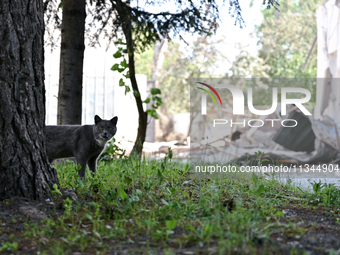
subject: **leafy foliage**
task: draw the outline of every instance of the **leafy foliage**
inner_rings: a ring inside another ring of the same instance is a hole
[[[229,8],[229,15],[231,15],[231,17],[235,17],[235,25],[238,24],[239,24],[240,28],[242,28],[242,25],[245,25],[245,23],[242,17],[241,13],[242,11],[238,0],[230,0],[229,3],[230,7]],[[263,0],[263,5],[266,5],[267,9],[271,9],[271,7],[273,7],[277,10],[280,5],[278,1],[276,0]]]
[[[152,64],[154,52],[153,48],[149,47],[151,48],[147,49],[143,52],[135,55],[135,63],[136,73],[138,74],[142,74],[146,75],[148,80],[152,79],[151,78],[152,68]]]
[[[137,51],[143,51],[162,37],[169,38],[172,36],[177,36],[182,40],[181,31],[203,35],[208,35],[214,33],[218,26],[219,13],[218,10],[219,7],[215,0],[201,0],[197,2],[190,0],[185,2],[178,0],[172,2],[176,7],[177,12],[173,13],[168,11],[156,13],[148,12],[148,7],[153,6],[161,6],[169,2],[166,1],[127,1],[123,2],[120,0],[85,0],[87,3],[87,15],[86,34],[91,46],[99,45],[99,38],[102,33],[108,40],[108,44],[116,41],[120,35],[123,22],[129,18],[133,25],[133,33]],[[51,24],[52,29],[47,25],[48,38],[45,43],[50,44],[53,48],[57,45],[59,37],[55,38],[53,32],[60,29],[61,25],[61,20],[62,0],[44,0],[45,20],[46,24]],[[235,24],[244,25],[241,8],[238,0],[229,0],[229,15],[235,18]],[[263,0],[263,4],[269,9],[272,7],[278,8],[279,4],[277,0]],[[121,5],[124,11],[120,16],[117,12],[117,5]]]
[[[122,57],[122,61],[119,63],[114,64],[111,68],[112,71],[116,71],[120,73],[126,78],[130,78],[130,75],[126,58],[125,57],[126,52],[127,54],[126,43],[123,42],[122,39],[120,39],[114,44],[118,45],[118,49],[116,53],[112,55],[114,56],[113,57],[117,59],[121,59]],[[125,88],[125,95],[132,90],[130,88],[127,84],[126,86],[126,84],[122,77],[119,81],[119,86],[120,86]]]
[[[269,67],[265,72],[271,77],[302,78],[312,78],[316,77],[316,48],[315,46],[306,69],[307,70],[301,71],[303,65],[310,49],[316,36],[316,24],[315,13],[319,1],[315,0],[311,1],[296,1],[291,0],[287,1],[281,1],[280,8],[280,13],[276,10],[271,10],[264,12],[264,22],[258,29],[258,33],[260,37],[259,43],[262,47],[259,57],[263,60],[264,64]]]
[[[113,57],[118,59],[122,59],[122,60],[119,64],[117,63],[113,65],[111,69],[112,71],[116,71],[120,73],[126,78],[130,78],[129,65],[128,67],[127,61],[125,57],[128,50],[124,47],[118,47],[117,53],[113,54]],[[151,100],[150,97],[147,98],[142,102],[147,104],[151,102],[152,102],[151,107],[153,108],[152,109],[145,110],[147,114],[156,119],[160,118],[156,111],[162,103],[162,99],[160,95],[161,94],[161,90],[157,88],[153,88],[150,90],[151,96]],[[125,82],[122,77],[119,81],[119,86],[124,87],[125,89],[125,95],[132,90],[130,88]],[[127,45],[120,38],[116,44],[124,46]],[[139,92],[135,90],[134,91],[134,96],[139,98],[140,96]]]
[[[323,204],[328,206],[333,205],[339,206],[340,204],[340,190],[333,184],[322,183],[320,179],[319,182],[313,181],[309,181],[312,186],[313,191],[314,193],[310,195],[309,196],[309,201],[313,204]]]
[[[185,3],[178,1],[172,3],[177,6],[178,12],[172,13],[168,11],[156,13],[146,11],[149,5],[157,3],[145,2],[143,7],[139,5],[139,1],[135,7],[128,1],[125,2],[118,0],[103,1],[89,1],[94,8],[91,13],[93,20],[92,24],[100,23],[101,27],[96,34],[92,36],[92,39],[98,38],[102,32],[110,41],[115,41],[121,31],[121,27],[125,26],[127,21],[131,24],[131,28],[134,44],[134,49],[137,53],[143,51],[162,37],[170,38],[170,35],[181,37],[180,32],[184,31],[189,33],[210,34],[216,30],[218,17],[218,7],[215,1],[202,0],[199,5],[192,1]],[[166,2],[157,2],[159,4]]]
[[[160,109],[166,114],[171,114],[183,112],[189,112],[190,108],[189,93],[189,86],[190,82],[189,79],[193,77],[198,78],[207,78],[216,77],[215,71],[216,65],[218,62],[226,59],[223,55],[216,47],[216,42],[212,41],[209,37],[204,36],[199,38],[194,42],[194,46],[190,54],[184,55],[179,48],[179,44],[174,43],[169,44],[168,51],[165,55],[166,56],[164,66],[160,76],[160,80],[159,83],[163,93],[167,95],[164,99],[164,105],[166,105]]]
[[[117,158],[124,158],[125,156],[126,151],[120,147],[121,143],[120,142],[116,142],[116,139],[114,138],[110,141],[109,141],[104,152],[100,155],[100,160],[106,161],[107,162]]]
[[[280,10],[274,8],[263,11],[264,19],[263,23],[257,28],[256,34],[259,38],[258,43],[261,47],[257,56],[248,52],[240,45],[240,53],[234,62],[229,74],[229,76],[240,77],[263,77],[300,78],[316,78],[316,47],[314,47],[305,70],[301,70],[304,63],[316,37],[316,24],[315,13],[319,0],[307,1],[298,1],[290,0],[288,1],[280,1]]]
[[[178,43],[174,42],[169,43],[168,49],[165,53],[165,59],[162,71],[159,77],[159,86],[163,94],[167,95],[162,98],[163,105],[160,107],[160,111],[166,115],[177,113],[186,112],[190,111],[189,92],[189,80],[191,77],[206,78],[218,77],[215,72],[217,63],[222,63],[228,59],[215,47],[219,42],[214,41],[208,36],[201,36],[194,43],[194,47],[190,49],[190,53],[183,54]],[[151,50],[144,53],[139,53],[136,62],[136,70],[142,71],[147,70],[152,68],[152,59],[149,55]]]

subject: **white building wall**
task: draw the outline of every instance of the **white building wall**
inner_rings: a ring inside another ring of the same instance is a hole
[[[117,72],[114,72],[109,69],[118,61],[112,57],[115,52],[114,46],[106,52],[104,48],[90,48],[86,47],[84,55],[83,82],[83,96],[82,119],[82,124],[94,124],[94,115],[96,114],[105,119],[110,119],[114,116],[118,116],[118,130],[116,136],[118,139],[125,137],[126,139],[134,141],[137,135],[138,121],[138,113],[134,98],[131,92],[124,96],[125,87],[119,87],[119,80],[122,76]],[[56,125],[57,121],[57,104],[59,77],[59,67],[60,49],[58,48],[51,53],[50,49],[45,49],[45,74],[46,96],[46,125]],[[147,88],[147,80],[146,75],[137,75],[137,80],[142,98],[142,100],[146,100]],[[128,84],[129,80],[125,82]]]

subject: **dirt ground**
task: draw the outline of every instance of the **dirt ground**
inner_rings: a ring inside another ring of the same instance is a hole
[[[284,209],[285,217],[280,219],[282,223],[294,222],[294,223],[299,225],[300,228],[305,230],[305,233],[301,235],[285,235],[281,233],[276,235],[272,236],[273,242],[276,238],[277,245],[288,254],[290,254],[290,250],[294,245],[298,255],[304,252],[306,254],[340,254],[340,225],[334,215],[340,213],[325,208],[315,207],[314,208],[308,207],[302,207],[290,206]]]

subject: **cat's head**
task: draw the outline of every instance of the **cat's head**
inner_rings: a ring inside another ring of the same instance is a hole
[[[96,114],[94,118],[95,122],[95,123],[93,131],[94,137],[99,144],[102,145],[103,145],[114,136],[117,130],[116,123],[117,125],[118,117],[115,117],[110,120],[104,120],[102,119],[97,115]]]

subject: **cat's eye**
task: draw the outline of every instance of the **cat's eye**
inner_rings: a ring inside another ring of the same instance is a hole
[[[100,130],[103,130],[103,127],[99,127]]]
[[[113,129],[110,127],[107,129],[110,131]]]

